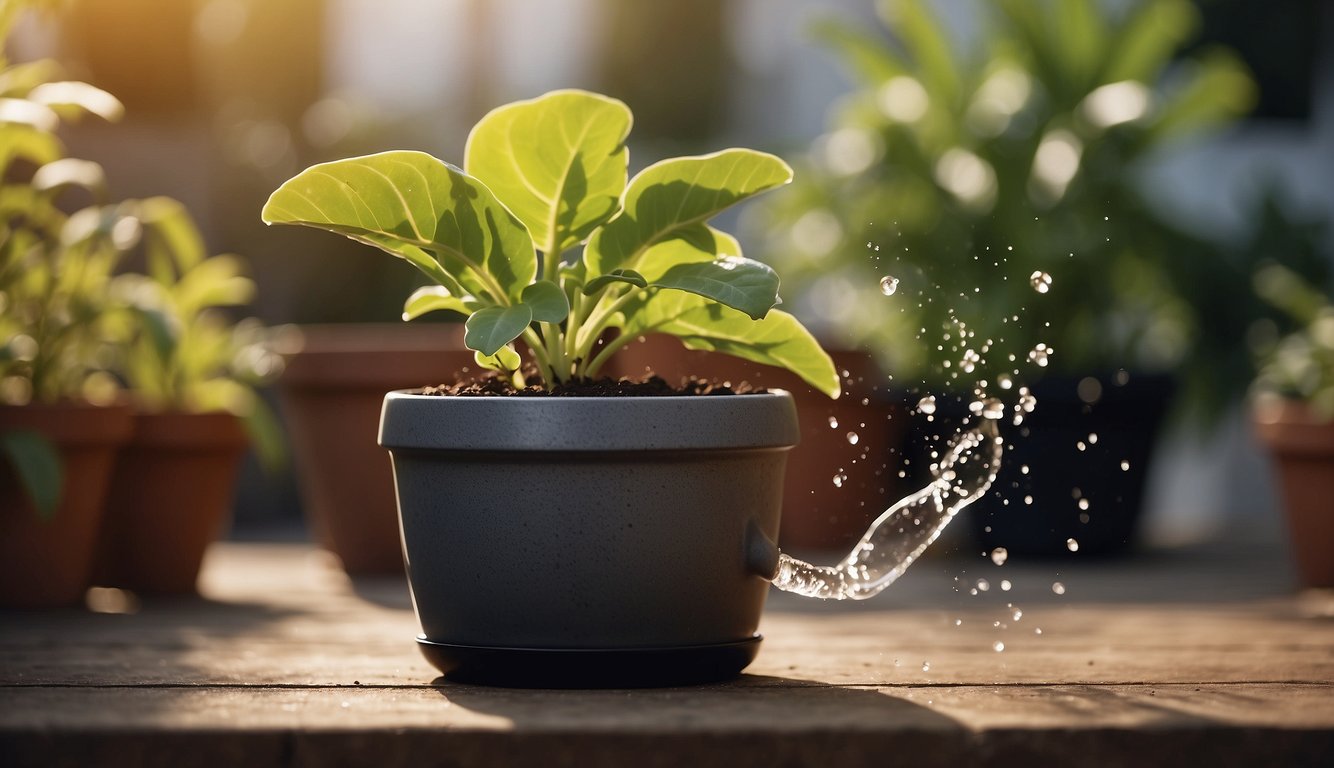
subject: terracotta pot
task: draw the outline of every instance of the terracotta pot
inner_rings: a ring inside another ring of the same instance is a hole
[[[219,536],[230,511],[237,473],[249,442],[240,418],[228,413],[136,413],[132,437],[117,457],[108,496],[95,581],[100,585],[124,588],[146,593],[193,594],[205,549]]]
[[[1334,587],[1334,420],[1320,419],[1304,403],[1295,401],[1256,404],[1254,415],[1255,430],[1272,454],[1277,471],[1299,577],[1305,585],[1312,587]]]
[[[898,461],[889,458],[902,448],[906,428],[903,407],[886,392],[885,378],[867,352],[840,350],[830,351],[836,367],[850,375],[842,377],[844,390],[839,400],[831,400],[788,371],[717,353],[687,350],[674,337],[647,336],[644,342],[630,344],[615,358],[616,376],[642,377],[649,369],[673,384],[689,376],[787,390],[793,394],[797,407],[801,441],[789,454],[785,479],[780,544],[788,548],[834,550],[846,549],[862,536],[871,521],[899,496]],[[848,436],[855,433],[855,444]]]
[[[386,453],[375,444],[384,394],[395,389],[415,388],[456,380],[462,370],[476,368],[472,352],[463,347],[460,325],[352,324],[303,327],[303,344],[287,356],[287,366],[277,388],[293,452],[306,519],[318,541],[339,557],[349,574],[403,574],[403,566],[391,467]]]
[[[9,607],[55,607],[80,603],[89,585],[97,535],[102,521],[105,496],[117,449],[131,434],[132,417],[128,406],[96,406],[80,403],[52,405],[0,406],[0,431],[31,430],[44,436],[56,446],[62,462],[63,482],[61,499],[51,519],[41,520],[7,462],[0,462],[0,604]]]

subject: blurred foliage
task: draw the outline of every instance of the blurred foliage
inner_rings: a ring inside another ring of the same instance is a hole
[[[1189,0],[1159,0],[1112,5],[1089,0],[1002,0],[977,4],[980,33],[964,49],[920,0],[899,0],[878,5],[884,29],[869,29],[827,19],[814,31],[856,77],[856,88],[830,114],[831,130],[813,143],[792,191],[774,200],[758,223],[798,313],[833,343],[871,348],[900,382],[953,387],[1022,370],[1025,380],[1052,372],[1083,376],[1116,370],[1179,371],[1201,407],[1212,409],[1249,382],[1249,360],[1240,341],[1259,308],[1248,285],[1258,243],[1223,249],[1168,222],[1147,200],[1138,171],[1186,138],[1230,124],[1255,102],[1255,88],[1242,63],[1226,49],[1203,50],[1190,59],[1174,58],[1198,24]],[[1046,343],[1048,366],[1030,364],[1029,352]],[[882,295],[880,280],[888,275],[899,280],[893,296]]]
[[[1296,272],[1279,264],[1269,263],[1254,275],[1254,286],[1258,294],[1299,324],[1297,330],[1280,337],[1271,333],[1258,333],[1254,345],[1260,368],[1254,389],[1258,397],[1276,396],[1307,401],[1319,417],[1334,421],[1334,305],[1328,292],[1323,292]]]
[[[252,321],[234,325],[218,309],[248,303],[255,290],[235,256],[207,257],[202,237],[182,204],[165,197],[109,203],[105,173],[97,163],[68,157],[56,132],[61,122],[92,114],[113,121],[124,111],[115,96],[85,83],[58,80],[59,66],[49,60],[15,64],[0,59],[0,404],[53,403],[69,398],[108,403],[127,385],[136,404],[146,410],[230,411],[246,418],[264,458],[276,459],[280,442],[273,419],[252,388],[276,371],[276,357],[266,352],[264,329]],[[0,34],[6,38],[24,3],[1,0]],[[150,274],[114,274],[119,266],[142,255]]]
[[[281,371],[281,359],[273,349],[272,332],[253,318],[233,324],[221,310],[250,303],[256,290],[238,257],[227,254],[208,257],[203,239],[185,207],[175,200],[158,196],[131,204],[142,231],[139,243],[148,266],[148,275],[129,273],[115,276],[109,289],[114,308],[110,332],[116,372],[121,376],[138,408],[153,412],[172,411],[195,412],[226,411],[244,417],[262,461],[272,466],[282,460],[282,439],[276,419],[254,389]]]

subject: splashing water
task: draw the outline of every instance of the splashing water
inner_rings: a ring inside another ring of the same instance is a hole
[[[1049,292],[1053,281],[1050,275],[1041,271],[1034,271],[1030,277],[1029,281],[1032,288],[1039,293],[1044,294]]]
[[[932,467],[933,480],[929,485],[897,502],[877,519],[847,557],[836,566],[816,566],[780,552],[777,574],[772,582],[780,589],[822,599],[864,599],[874,596],[897,580],[939,535],[959,511],[985,494],[995,479],[1000,463],[1003,445],[994,418],[984,409],[982,422],[956,436],[942,460]]]

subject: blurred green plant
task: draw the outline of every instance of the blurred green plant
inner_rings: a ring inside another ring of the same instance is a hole
[[[235,257],[203,258],[203,241],[181,205],[165,198],[111,203],[102,166],[68,156],[57,134],[60,123],[90,115],[117,120],[124,110],[115,96],[84,82],[60,80],[60,67],[50,59],[14,64],[0,56],[0,404],[56,403],[71,399],[105,404],[119,397],[122,372],[143,407],[194,410],[226,409],[246,417],[263,456],[273,460],[279,443],[273,421],[247,384],[257,380],[259,328],[249,322],[233,328],[210,309],[248,301],[254,285],[240,275]],[[0,452],[17,472],[41,514],[50,516],[58,502],[61,477],[58,454],[40,434],[9,432],[0,438]],[[0,39],[7,39],[23,8],[42,4],[0,0]],[[114,275],[115,269],[143,248],[153,277]]]
[[[1157,0],[1116,6],[1091,0],[1003,0],[978,4],[979,34],[965,49],[950,39],[940,21],[918,0],[879,3],[883,31],[824,20],[815,33],[855,74],[856,90],[833,108],[830,131],[816,141],[792,191],[773,200],[758,223],[767,235],[768,253],[796,291],[795,311],[833,342],[872,349],[901,382],[953,388],[1023,370],[1026,381],[1045,374],[1091,375],[1123,368],[1142,371],[1185,370],[1215,400],[1244,387],[1245,377],[1223,378],[1204,338],[1213,322],[1200,308],[1225,297],[1249,296],[1248,269],[1163,218],[1145,196],[1138,171],[1184,138],[1227,125],[1252,105],[1256,90],[1242,63],[1227,50],[1208,50],[1186,61],[1173,58],[1198,24],[1188,0]]]
[[[1263,337],[1254,344],[1260,370],[1252,389],[1259,398],[1279,397],[1306,401],[1319,418],[1334,421],[1334,305],[1329,295],[1291,269],[1271,262],[1256,272],[1254,282],[1256,293],[1298,323],[1297,329],[1287,335]]]
[[[262,463],[273,467],[283,459],[282,438],[276,419],[254,388],[272,379],[281,369],[281,357],[273,350],[272,332],[252,318],[233,324],[222,309],[246,305],[253,299],[255,288],[238,257],[228,254],[208,256],[203,239],[187,209],[175,199],[156,197],[131,203],[142,230],[140,244],[149,274],[127,273],[113,278],[109,293],[117,310],[113,332],[115,359],[113,367],[123,380],[136,406],[148,412],[172,411],[194,413],[225,411],[243,417]]]

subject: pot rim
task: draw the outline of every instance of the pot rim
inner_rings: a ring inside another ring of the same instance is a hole
[[[792,394],[777,389],[764,393],[707,396],[619,397],[463,397],[420,394],[420,390],[400,390],[387,393],[383,403],[378,443],[387,449],[531,452],[657,451],[792,448],[800,438]]]

